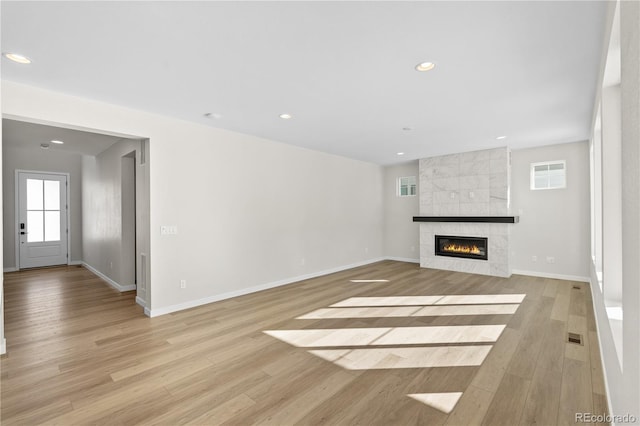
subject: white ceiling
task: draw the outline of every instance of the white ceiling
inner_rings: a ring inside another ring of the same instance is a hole
[[[517,148],[585,140],[589,135],[604,38],[606,2],[595,1],[347,2],[178,2],[19,2],[1,1],[2,52],[18,52],[32,58],[32,65],[19,65],[2,58],[2,78],[75,95],[154,112],[370,162],[389,164],[430,156],[508,145]],[[435,70],[419,74],[413,66],[424,61],[436,62]],[[278,115],[287,112],[295,118],[283,121]],[[204,118],[207,112],[220,114],[221,118]]]
[[[19,148],[24,149],[38,150],[42,149],[40,144],[49,144],[48,150],[85,155],[96,155],[105,150],[122,138],[88,132],[19,121],[8,119],[3,119],[2,126],[3,147]],[[57,144],[51,143],[51,140],[63,141],[65,144]]]

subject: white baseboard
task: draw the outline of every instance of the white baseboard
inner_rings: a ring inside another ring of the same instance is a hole
[[[420,263],[420,259],[407,258],[399,257],[387,257],[384,259],[394,261],[412,263]]]
[[[131,291],[137,289],[135,284],[126,285],[122,285],[116,282],[99,271],[86,263],[82,261],[82,266],[84,267],[105,281],[111,286],[120,292]]]
[[[138,296],[136,296],[135,300],[137,304],[143,307],[144,308],[146,308],[146,303],[143,299]]]
[[[3,267],[3,272],[7,273],[8,272],[16,272],[20,270],[16,267],[5,267],[4,269]],[[77,261],[69,261],[67,265],[70,266],[84,265],[82,261],[79,261],[75,260]]]
[[[585,282],[590,283],[591,281],[590,277],[585,277],[581,276],[558,274],[550,273],[534,271],[530,271],[518,270],[512,270],[512,274],[546,278],[565,280],[572,281]]]
[[[5,354],[6,352],[6,340],[4,337],[0,342],[0,355]]]
[[[219,301],[248,294],[277,287],[313,278],[330,274],[357,267],[366,265],[384,260],[386,258],[378,258],[352,264],[294,277],[276,281],[260,285],[216,295],[156,309],[149,309],[145,308],[145,313],[150,317],[155,317]]]

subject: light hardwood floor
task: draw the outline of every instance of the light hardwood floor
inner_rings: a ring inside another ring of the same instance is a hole
[[[507,279],[423,269],[414,264],[387,261],[151,319],[135,304],[133,292],[120,294],[82,267],[63,267],[5,274],[5,328],[9,351],[1,360],[1,424],[158,424],[389,425],[458,425],[575,424],[575,413],[606,414],[606,401],[589,284],[513,275]],[[567,342],[567,331],[584,335],[583,346]],[[389,280],[374,282],[354,282],[350,280]]]

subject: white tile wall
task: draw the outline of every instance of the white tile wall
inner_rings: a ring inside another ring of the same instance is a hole
[[[507,147],[495,149],[421,159],[419,163],[420,215],[425,216],[502,216],[509,215],[510,166],[510,151]],[[475,223],[434,223],[420,223],[420,258],[422,267],[506,277],[511,276],[510,243],[511,224]],[[488,254],[488,261],[435,256],[435,235],[487,237],[489,241]]]

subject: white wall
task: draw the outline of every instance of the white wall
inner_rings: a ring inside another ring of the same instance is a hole
[[[419,215],[419,196],[401,197],[397,196],[397,181],[398,177],[416,176],[416,183],[419,179],[419,171],[418,160],[394,166],[388,166],[384,168],[383,204],[384,210],[384,253],[385,257],[408,261],[419,262],[419,224],[412,221],[413,216]]]
[[[610,188],[611,184],[595,185],[594,191],[605,194],[612,189],[621,193],[622,249],[621,253],[622,275],[622,332],[621,341],[613,341],[620,338],[612,330],[607,313],[604,294],[600,291],[595,265],[591,265],[591,284],[596,320],[609,399],[612,414],[620,416],[628,415],[635,416],[635,424],[640,424],[640,326],[640,232],[640,3],[632,1],[621,1],[618,5],[620,12],[621,77],[620,100],[621,126],[620,166],[621,176],[619,188]],[[616,176],[615,162],[602,159],[603,176]],[[604,107],[611,102],[605,90],[602,94],[603,118],[605,114]],[[607,151],[607,135],[603,131],[602,150]],[[604,224],[603,231],[610,227]],[[609,110],[616,109],[610,105]],[[619,354],[622,361],[620,365]]]
[[[149,138],[151,297],[148,307],[152,315],[308,275],[376,260],[382,257],[382,188],[383,172],[380,166],[298,148],[259,138],[129,109],[60,94],[10,82],[2,81],[2,106],[4,114],[117,134]],[[178,234],[161,236],[159,230],[162,225],[177,225]],[[180,279],[187,280],[187,289],[180,289]]]
[[[513,273],[583,280],[588,281],[590,274],[590,207],[589,148],[588,141],[512,151],[511,211],[520,217],[520,222],[512,227],[513,249]],[[554,160],[566,160],[566,177],[567,187],[563,189],[530,190],[530,163]],[[555,263],[546,263],[549,256],[555,258]],[[532,256],[537,256],[537,261],[532,261]]]
[[[624,363],[623,368],[624,378],[620,413],[627,411],[634,414],[640,423],[640,251],[640,2],[630,1],[620,1],[622,61],[621,77],[622,129],[622,233],[623,267],[623,310],[624,316],[623,333]]]
[[[4,291],[3,282],[4,274],[0,274],[0,354],[6,353],[6,344],[4,328]],[[2,159],[2,148],[3,144],[2,138],[1,101],[0,104],[0,160]],[[3,270],[4,266],[3,255],[3,245],[0,245],[0,260],[2,263],[2,267],[0,267],[0,270]],[[2,237],[4,242],[3,227],[0,227],[0,237]],[[4,201],[0,198],[0,207],[1,209]],[[3,177],[1,172],[0,175],[0,183],[2,183]],[[0,98],[2,92],[0,88]],[[0,161],[0,165],[3,162]]]
[[[82,187],[83,237],[83,262],[98,271],[120,286],[132,288],[136,279],[133,272],[136,256],[130,245],[136,240],[132,227],[134,210],[123,211],[123,192],[131,198],[133,182],[130,183],[130,188],[123,188],[122,172],[123,164],[123,157],[140,149],[140,140],[123,139],[96,156],[83,156],[82,163],[83,183]],[[139,195],[143,193],[144,188],[140,188]]]
[[[605,189],[602,193],[602,208],[603,228],[602,233],[603,281],[605,300],[619,303],[622,299],[622,224],[621,163],[622,159],[621,150],[621,119],[620,85],[602,88],[602,138],[605,142],[602,146],[602,185]]]
[[[79,154],[57,151],[53,148],[48,150],[14,147],[9,147],[5,143],[2,169],[3,179],[3,221],[4,237],[3,244],[4,260],[3,264],[6,269],[17,268],[17,262],[15,248],[16,229],[15,222],[15,169],[50,172],[69,173],[70,177],[69,187],[70,192],[69,204],[70,208],[70,247],[69,260],[74,261],[82,261],[82,255],[81,167],[81,158]]]

